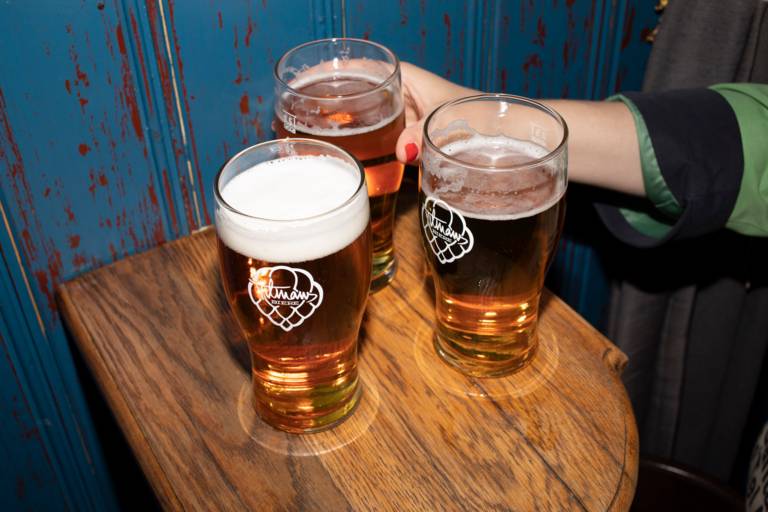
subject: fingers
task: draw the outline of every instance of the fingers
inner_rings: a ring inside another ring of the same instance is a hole
[[[407,128],[401,133],[396,146],[396,153],[398,160],[404,163],[416,163],[420,157],[424,119],[431,111],[444,102],[461,97],[477,94],[477,91],[455,84],[441,77],[407,62],[401,62],[401,70],[403,93],[405,101],[406,122]]]
[[[403,130],[398,139],[396,146],[396,154],[399,161],[406,164],[413,164],[417,162],[420,157],[422,141],[424,117],[421,120]]]

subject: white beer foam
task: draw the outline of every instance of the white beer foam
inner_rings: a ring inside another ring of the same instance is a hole
[[[452,142],[441,148],[444,153],[450,155],[465,152],[471,152],[475,153],[479,151],[486,153],[484,156],[491,157],[489,148],[503,148],[504,152],[499,152],[499,155],[507,155],[511,153],[516,153],[524,156],[531,160],[535,160],[545,157],[550,151],[534,142],[517,139],[501,135],[493,136],[474,134],[472,137]],[[493,165],[492,161],[485,165]]]
[[[481,220],[503,221],[531,217],[550,208],[562,198],[566,190],[566,179],[545,174],[547,170],[552,170],[553,162],[542,163],[539,168],[511,171],[500,168],[497,173],[492,169],[483,171],[469,170],[447,162],[441,167],[436,167],[442,160],[434,156],[427,159],[426,165],[430,165],[429,174],[438,178],[441,182],[433,191],[427,179],[422,181],[423,192],[429,197],[446,200],[451,206],[465,217]],[[535,143],[503,136],[489,136],[476,134],[469,138],[452,142],[440,148],[443,153],[453,156],[464,153],[481,154],[487,157],[497,153],[501,156],[517,153],[532,161],[545,157],[550,151]],[[553,179],[552,192],[542,198],[543,190],[538,193],[530,190],[517,195],[511,190],[531,188]],[[447,200],[446,196],[459,196],[461,201]]]
[[[309,127],[302,123],[300,119],[296,119],[297,128],[304,133],[321,137],[336,137],[357,135],[371,132],[379,129],[394,121],[403,112],[403,102],[399,100],[399,106],[394,114],[372,125],[352,128],[321,128]],[[289,83],[290,89],[297,90],[310,84],[334,78],[353,79],[362,80],[377,84],[383,82],[382,77],[371,74],[345,71],[341,73],[335,71],[326,73],[307,73],[305,78],[300,76]],[[281,122],[285,124],[285,114],[280,107],[280,102],[275,102],[276,115]],[[343,96],[339,98],[327,98],[322,101],[345,101]]]
[[[222,188],[221,195],[224,201],[243,215],[218,206],[216,212],[216,227],[218,235],[225,245],[243,255],[268,262],[291,263],[318,259],[341,250],[359,237],[368,224],[369,204],[365,185],[358,190],[360,177],[356,167],[337,158],[325,156],[298,156],[281,158],[261,163],[237,175]]]

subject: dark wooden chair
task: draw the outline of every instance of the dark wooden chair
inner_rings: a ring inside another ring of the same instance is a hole
[[[681,512],[686,511],[709,512],[743,512],[745,508],[744,498],[728,487],[716,481],[689,469],[660,459],[641,458],[635,496],[630,512]]]

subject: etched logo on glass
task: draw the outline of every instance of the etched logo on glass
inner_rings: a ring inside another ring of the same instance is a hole
[[[323,299],[323,289],[306,270],[280,265],[272,267],[262,267],[258,269],[252,269],[248,285],[248,292],[252,301],[263,315],[275,325],[287,332],[300,325],[316,311]]]
[[[464,217],[456,210],[443,201],[429,196],[424,203],[421,213],[422,223],[427,242],[440,263],[450,263],[460,258],[471,251],[474,241],[472,233],[467,226]]]
[[[289,132],[295,134],[296,130],[297,123],[296,116],[284,110],[282,110],[284,122],[284,129]]]

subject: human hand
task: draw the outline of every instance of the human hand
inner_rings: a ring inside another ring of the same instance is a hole
[[[427,115],[440,105],[450,100],[479,93],[478,91],[455,84],[428,71],[406,62],[401,62],[401,68],[402,86],[405,102],[406,129],[401,133],[396,146],[396,153],[398,160],[404,163],[413,163],[417,161],[420,154],[424,121]]]

